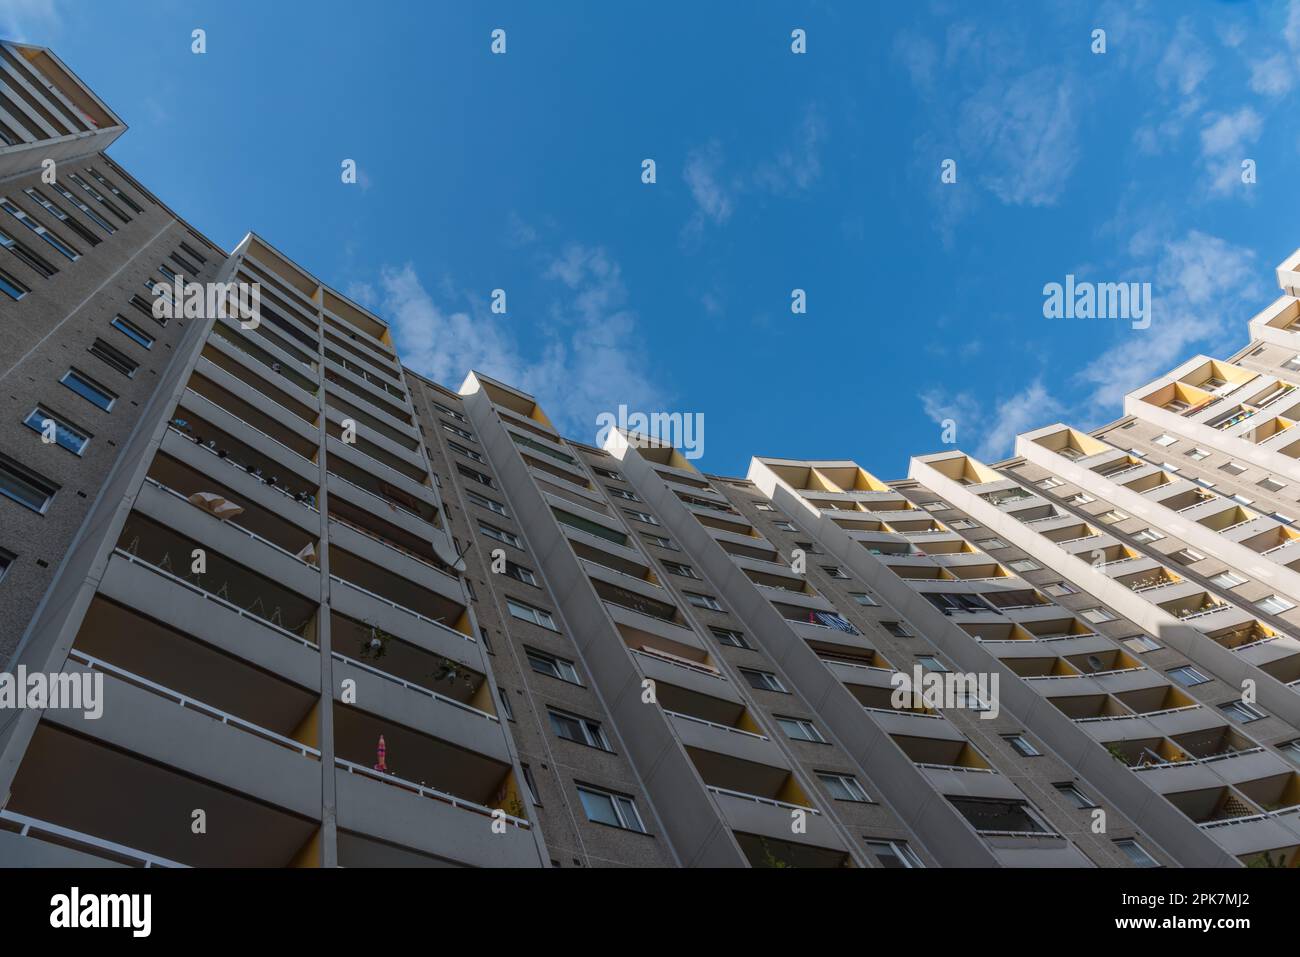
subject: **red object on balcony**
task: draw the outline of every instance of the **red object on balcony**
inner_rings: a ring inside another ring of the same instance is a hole
[[[384,773],[389,773],[386,763],[386,744],[383,736],[381,733],[377,747],[377,762],[373,767],[374,770]]]

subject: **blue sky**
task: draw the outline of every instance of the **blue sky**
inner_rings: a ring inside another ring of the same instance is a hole
[[[599,413],[618,409],[704,413],[704,470],[743,475],[750,455],[853,458],[885,479],[904,476],[908,456],[943,449],[939,420],[955,419],[958,446],[991,459],[1009,453],[1015,433],[1060,419],[1088,428],[1118,415],[1122,393],[1198,351],[1221,354],[1245,344],[1247,319],[1277,295],[1272,269],[1300,243],[1292,222],[1300,140],[1300,3],[744,3],[657,2],[401,3],[287,3],[84,0],[0,0],[0,34],[52,46],[132,127],[110,152],[165,201],[226,249],[251,229],[391,321],[407,363],[455,389],[471,366],[531,390],[570,436],[591,441]],[[1095,282],[1151,282],[1154,321],[1143,331],[1124,321],[1043,318],[1043,287],[1070,274]],[[343,185],[339,164],[355,158],[361,181]],[[489,311],[492,289],[507,290],[507,315]],[[207,54],[190,52],[192,29],[207,30]],[[790,52],[792,29],[807,30],[807,54]],[[506,29],[507,53],[489,52],[492,29]],[[807,314],[791,314],[792,289],[807,291]],[[957,183],[939,182],[944,159],[957,161]],[[656,160],[657,183],[640,182],[644,158]],[[1242,160],[1255,160],[1257,183],[1241,183]],[[1106,53],[1091,52],[1093,29],[1106,30]]]

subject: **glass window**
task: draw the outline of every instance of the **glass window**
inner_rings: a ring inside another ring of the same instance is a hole
[[[2,292],[10,298],[16,301],[21,299],[30,292],[30,289],[4,271],[0,271],[0,292]]]
[[[59,488],[55,485],[12,460],[0,455],[0,494],[39,513],[44,513]]]
[[[1208,682],[1210,679],[1196,669],[1190,666],[1181,666],[1168,671],[1169,676],[1182,685],[1188,687]]]
[[[533,623],[553,631],[559,631],[550,612],[518,602],[512,599],[507,599],[507,606],[512,616],[519,619]]]
[[[522,549],[522,541],[513,533],[496,527],[487,523],[479,521],[478,525],[480,532],[488,537],[516,548]]]
[[[42,435],[42,441],[45,441],[45,436],[53,433],[56,444],[80,456],[90,440],[90,436],[38,406],[24,421],[25,425]]]
[[[924,865],[914,851],[904,841],[882,840],[868,840],[866,844],[880,865],[887,868],[923,868]]]
[[[645,828],[633,800],[629,797],[599,790],[586,786],[579,785],[577,789],[588,820],[638,832],[645,833]]]
[[[145,349],[151,349],[156,339],[134,324],[120,316],[115,316],[111,323],[113,327],[124,334]]]
[[[865,790],[854,776],[825,772],[816,772],[817,776],[833,799],[861,803],[869,803],[870,799]]]
[[[1160,866],[1134,839],[1124,839],[1115,841],[1116,846],[1122,851],[1135,866],[1147,868]]]
[[[1025,736],[1018,734],[1004,736],[1004,738],[1010,746],[1022,756],[1028,757],[1037,756],[1041,756],[1041,753]]]
[[[759,670],[740,668],[740,672],[753,689],[785,693],[788,691],[783,685],[778,676],[773,673]]]
[[[575,667],[572,662],[532,649],[525,649],[526,655],[532,670],[540,674],[546,675],[575,684],[581,684]]]
[[[774,716],[776,721],[789,737],[793,739],[816,743],[825,743],[825,740],[816,727],[812,722],[804,719]]]
[[[75,369],[71,369],[59,380],[63,384],[102,410],[109,411],[116,400],[117,396]]]
[[[1274,594],[1266,597],[1255,603],[1257,607],[1266,612],[1274,614],[1279,614],[1294,608],[1295,603],[1281,596]]]
[[[735,630],[715,627],[709,629],[719,643],[733,647],[749,649],[751,647],[744,638],[743,634]]]
[[[563,712],[547,709],[551,725],[557,736],[581,744],[607,751],[611,750],[607,739],[599,722]]]

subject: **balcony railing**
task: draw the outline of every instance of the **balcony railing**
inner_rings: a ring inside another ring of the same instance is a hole
[[[815,808],[804,805],[796,804],[710,785],[706,789],[714,793],[742,799],[756,803],[785,809],[800,810],[817,816],[821,812]]]
[[[255,622],[260,626],[268,628],[280,635],[313,650],[317,650],[316,645],[299,635],[275,623],[243,609],[234,603],[147,561],[119,547],[114,549],[114,554],[132,563],[166,579],[206,600],[211,601],[242,617]]]
[[[422,695],[429,697],[478,717],[499,723],[499,718],[495,715],[399,677],[376,667],[337,652],[332,652],[332,658],[349,665],[358,668],[385,680]]]
[[[230,519],[222,519],[203,510],[199,509],[215,521],[249,537],[294,560],[314,570],[315,566],[305,560],[297,554],[293,553],[264,537],[247,529]],[[145,482],[157,488],[162,492],[192,505],[187,496],[155,479],[146,476]]]
[[[74,648],[68,654],[69,659],[97,671],[110,674],[117,678],[172,702],[183,708],[196,711],[223,724],[232,726],[306,757],[320,758],[320,751],[307,745],[168,688],[131,672],[88,655]]]
[[[1186,711],[1199,709],[1202,705],[1196,704],[1177,707],[1142,713],[1136,713],[1116,715],[1108,715],[1075,719],[1076,723],[1085,723],[1146,718],[1154,717]]]
[[[767,735],[752,732],[678,712],[664,709],[665,714],[678,718],[728,732],[752,737],[762,740],[769,740]]]
[[[478,814],[503,820],[521,829],[528,829],[532,826],[528,821],[478,803],[459,798],[446,792],[407,780],[392,774],[377,771],[341,758],[335,757],[335,765],[351,774],[355,774],[437,801]]]
[[[395,602],[364,587],[341,577],[331,574],[330,580],[345,585],[362,593],[394,609],[414,617],[421,621],[434,626],[457,637],[470,642],[477,642],[476,638],[455,629],[438,620],[432,619],[412,609]]]
[[[190,442],[220,461],[253,477],[278,493],[292,500],[314,512],[318,511],[313,504],[315,496],[306,496],[313,501],[308,501],[304,498],[297,498],[294,494],[255,475],[252,470],[231,459],[228,455],[222,455],[217,450],[199,442],[195,436],[190,435],[170,423],[167,430]]]
[[[1212,763],[1244,755],[1260,753],[1265,750],[1261,745],[1250,748],[1224,752],[1203,757],[1179,761],[1174,761],[1146,764],[1134,767],[1134,771],[1143,771],[1153,768],[1181,767]]]
[[[725,675],[715,669],[675,656],[661,653],[644,648],[633,649],[636,654],[648,656],[704,675],[724,681],[728,680]]]
[[[332,513],[329,517],[330,521],[343,525],[383,546],[398,552],[423,565],[442,576],[453,581],[460,581],[456,577],[448,573],[417,553],[359,525]]]
[[[88,834],[8,810],[0,810],[0,830],[14,830],[21,836],[35,839],[50,838],[49,843],[61,846],[86,848],[92,853],[112,856],[144,868],[189,868],[187,865]]]

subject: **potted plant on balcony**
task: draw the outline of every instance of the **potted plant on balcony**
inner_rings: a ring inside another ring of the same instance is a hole
[[[369,632],[364,631],[358,657],[376,659],[383,657],[387,652],[388,642],[395,637],[372,622],[365,622]]]
[[[433,674],[434,682],[462,683],[472,691],[476,688],[475,673],[459,663],[441,656],[438,660],[438,668]]]

